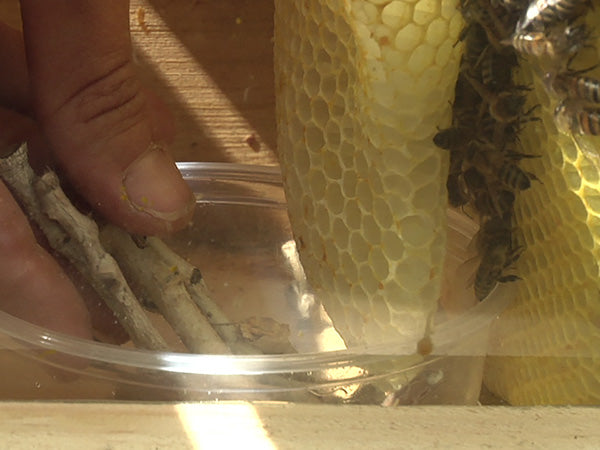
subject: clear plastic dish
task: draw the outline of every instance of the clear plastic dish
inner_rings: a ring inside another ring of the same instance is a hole
[[[193,224],[168,242],[171,247],[199,267],[213,296],[235,325],[252,318],[269,318],[289,328],[288,339],[295,351],[275,347],[273,351],[283,354],[240,356],[154,352],[72,338],[33,325],[0,312],[0,361],[3,371],[0,395],[4,398],[52,398],[170,400],[260,399],[306,401],[347,401],[402,404],[431,403],[473,404],[478,400],[488,326],[510,301],[512,287],[502,284],[483,302],[455,311],[442,311],[432,337],[433,351],[427,357],[415,356],[417,341],[392,342],[376,346],[345,349],[341,340],[332,328],[325,313],[294,268],[295,255],[278,168],[218,163],[180,163],[179,168],[196,194],[198,206]],[[469,243],[477,227],[462,214],[449,210],[448,278],[457,278],[469,257]],[[452,296],[463,295],[467,290],[466,285],[445,290]],[[177,348],[177,338],[173,337],[172,345]]]

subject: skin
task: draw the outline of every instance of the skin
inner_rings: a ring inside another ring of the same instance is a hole
[[[162,234],[179,229],[188,223],[193,212],[194,198],[169,156],[167,145],[174,133],[173,123],[161,102],[141,85],[133,63],[129,33],[129,5],[127,0],[21,0],[23,34],[0,22],[0,152],[11,144],[28,140],[33,165],[41,166],[52,163],[89,203],[96,210],[107,219],[133,232],[141,234]],[[90,338],[92,334],[90,317],[81,297],[54,259],[39,245],[22,212],[4,185],[0,183],[0,309],[36,324],[83,338]]]

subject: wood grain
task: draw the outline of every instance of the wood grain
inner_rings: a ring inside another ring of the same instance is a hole
[[[274,165],[278,162],[275,153],[275,129],[272,44],[274,4],[272,0],[234,0],[223,2],[204,0],[131,0],[130,19],[134,56],[139,66],[142,78],[165,102],[173,113],[178,131],[171,150],[178,161],[216,161]],[[0,0],[0,19],[16,28],[20,27],[20,14],[17,0]]]
[[[223,161],[263,164],[275,164],[275,130],[272,41],[273,25],[273,0],[235,0],[226,2],[178,0],[132,0],[131,5],[131,30],[135,56],[147,81],[166,102],[174,113],[179,132],[173,147],[174,155],[180,160]]]
[[[167,404],[110,403],[11,403],[0,404],[0,439],[4,448],[19,449],[41,448],[80,449],[121,449],[175,448],[206,449],[216,448],[279,449],[326,449],[469,448],[542,448],[547,449],[580,448],[598,448],[600,444],[600,410],[580,408],[437,407],[384,408],[367,406],[304,405],[281,403],[247,403],[243,402]]]

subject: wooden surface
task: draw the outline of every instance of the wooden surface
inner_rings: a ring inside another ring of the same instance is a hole
[[[179,132],[172,148],[177,160],[219,161],[242,162],[254,164],[276,164],[272,35],[273,31],[273,0],[234,0],[223,2],[204,0],[131,0],[131,32],[134,45],[134,55],[147,81],[166,102],[174,113]]]
[[[0,440],[2,448],[21,449],[44,448],[77,449],[217,449],[351,449],[472,448],[512,448],[533,449],[600,448],[600,410],[580,408],[537,408],[533,409],[498,407],[429,407],[389,408],[357,406],[298,405],[281,403],[240,403],[145,404],[127,403],[104,404],[68,403],[5,403],[0,405]]]
[[[144,81],[167,103],[174,115],[178,133],[171,149],[178,161],[211,161],[240,162],[252,164],[276,164],[272,41],[274,0],[233,0],[221,2],[208,0],[131,0],[130,18],[134,57]],[[21,25],[17,0],[0,0],[0,19],[17,28]]]

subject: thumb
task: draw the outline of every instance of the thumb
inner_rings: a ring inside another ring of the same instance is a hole
[[[139,82],[132,60],[129,32],[129,6],[126,0],[79,0],[75,2],[68,0],[22,0],[21,4],[32,100],[36,116],[61,168],[80,193],[106,218],[136,233],[147,234],[161,233],[184,226],[190,219],[194,203],[193,195],[180,175],[152,118],[153,108]]]

